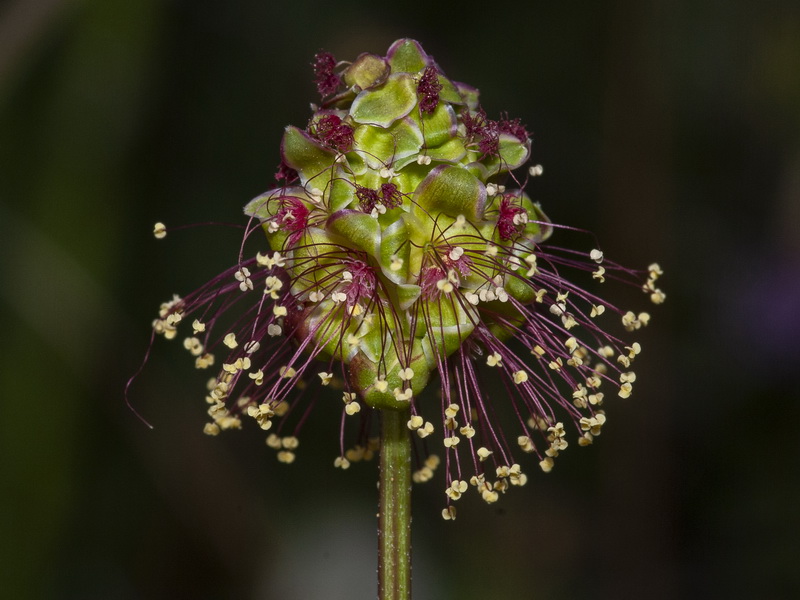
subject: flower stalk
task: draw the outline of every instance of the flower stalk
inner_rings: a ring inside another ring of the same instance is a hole
[[[378,599],[383,600],[406,600],[411,598],[411,441],[408,428],[406,424],[410,416],[410,410],[399,410],[383,409],[381,413],[382,424],[380,457],[379,504],[379,546],[378,569],[379,588]]]

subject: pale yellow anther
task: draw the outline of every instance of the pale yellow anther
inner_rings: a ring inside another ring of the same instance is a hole
[[[204,332],[206,329],[206,325],[197,319],[195,319],[192,324],[193,332],[195,335],[199,333]]]
[[[431,164],[431,157],[427,155],[424,155],[420,154],[417,158],[417,164],[422,166],[426,166]]]
[[[562,359],[559,357],[552,361],[548,364],[549,368],[553,370],[558,371],[563,367],[563,363]]]
[[[620,382],[623,383],[632,383],[636,381],[636,376],[635,372],[625,372],[620,374]]]
[[[560,316],[564,314],[566,310],[566,304],[563,302],[556,302],[549,306],[549,312],[555,316]]]
[[[252,354],[256,352],[260,349],[260,343],[255,340],[251,340],[245,344],[244,349],[247,354]]]
[[[396,175],[395,171],[391,168],[390,168],[385,167],[380,170],[379,174],[381,178],[388,179],[395,177],[396,177]]]
[[[275,337],[281,335],[282,331],[282,327],[279,325],[273,323],[268,325],[267,332],[270,337]]]
[[[537,344],[531,350],[531,354],[537,355],[537,358],[543,357],[546,352],[544,348]]]
[[[451,402],[445,410],[445,414],[446,418],[454,418],[458,413],[460,409],[459,405]]]
[[[407,424],[408,428],[413,431],[419,429],[423,425],[424,421],[422,417],[418,415],[413,415],[409,420]]]
[[[399,378],[404,381],[410,381],[414,376],[414,372],[411,367],[407,367],[400,370],[398,374]]]
[[[317,303],[322,301],[324,298],[324,294],[320,292],[316,291],[313,291],[309,293],[309,301],[313,303]]]
[[[195,337],[189,337],[184,339],[184,348],[190,351],[191,355],[198,356],[202,354],[204,350],[203,346],[199,339]]]
[[[259,386],[263,384],[264,376],[263,370],[259,369],[258,371],[248,374],[248,377],[254,381],[255,385]]]
[[[424,438],[428,436],[434,432],[434,426],[430,421],[426,421],[424,426],[417,429],[417,433],[420,438]]]
[[[215,436],[219,434],[221,430],[219,426],[215,423],[206,423],[203,430],[203,433],[210,436]]]
[[[450,499],[455,501],[459,499],[463,493],[467,491],[468,487],[468,483],[463,480],[453,480],[450,485],[446,490],[446,494]]]
[[[486,360],[486,364],[491,367],[502,367],[502,356],[496,351],[489,355]]]
[[[592,249],[589,255],[591,260],[599,264],[600,263],[602,262],[604,257],[603,252],[598,249]]]
[[[548,473],[553,469],[554,463],[553,458],[547,457],[540,461],[539,465],[543,472]]]
[[[563,314],[561,318],[563,326],[568,330],[569,330],[576,326],[577,322],[571,314]]]
[[[485,302],[490,302],[496,300],[496,296],[493,290],[481,289],[478,294],[480,301]]]
[[[598,392],[595,394],[589,394],[588,399],[590,404],[598,406],[602,404],[604,396],[603,392]]]
[[[279,370],[279,374],[281,378],[293,378],[296,374],[296,370],[289,366],[282,366]]]
[[[586,384],[588,388],[596,389],[600,387],[602,380],[598,375],[592,375],[586,378]],[[599,366],[604,366],[603,364]]]
[[[605,305],[599,304],[600,305],[595,305],[593,304],[591,308],[590,315],[593,318],[603,314],[605,311]]]
[[[294,462],[295,458],[296,458],[295,453],[287,450],[282,450],[277,453],[277,457],[279,462],[286,464],[290,464]]]
[[[570,366],[575,367],[579,367],[583,365],[583,359],[576,355],[574,355],[567,360],[567,365]]]
[[[499,251],[498,247],[493,245],[489,245],[484,253],[486,256],[491,257],[495,257],[498,255]]]
[[[536,164],[538,165],[534,165],[529,168],[529,174],[533,177],[541,176],[543,173],[543,166],[540,164]]]
[[[153,234],[156,239],[161,239],[165,238],[167,233],[166,226],[161,222],[156,222],[154,226]]]
[[[598,350],[598,354],[606,358],[611,358],[615,355],[614,349],[610,346],[607,345],[602,347]]]
[[[452,283],[447,279],[441,279],[436,282],[437,289],[441,291],[445,294],[449,294],[455,289]]]
[[[350,465],[350,461],[345,457],[339,456],[334,461],[334,465],[336,468],[340,468],[344,470],[348,469]]]
[[[361,409],[360,403],[356,402],[349,402],[345,407],[345,411],[347,415],[351,416],[357,414]]]
[[[449,252],[448,256],[450,260],[455,261],[459,260],[464,253],[464,248],[459,246],[455,246]]]
[[[238,345],[235,334],[233,333],[228,333],[223,340],[223,344],[229,348],[232,349],[236,348]]]
[[[195,367],[199,369],[205,369],[214,364],[214,355],[207,353],[198,357],[195,361]]]
[[[333,377],[333,373],[323,372],[319,372],[318,375],[320,377],[322,386],[326,386],[329,385]]]
[[[445,448],[451,448],[457,446],[460,441],[459,437],[455,435],[450,435],[452,436],[445,437],[443,441]]]
[[[515,384],[519,385],[524,383],[528,381],[529,377],[527,372],[523,370],[518,370],[513,373],[513,380]]]
[[[536,449],[531,438],[526,435],[522,435],[517,438],[517,443],[522,450],[527,453],[531,453]]]
[[[395,272],[400,270],[404,263],[404,259],[400,258],[395,255],[392,255],[390,265],[390,270]]]
[[[480,298],[479,295],[472,292],[468,291],[464,293],[465,300],[466,299],[470,304],[474,305],[476,305],[480,302]]]
[[[624,348],[628,351],[628,355],[632,360],[636,356],[641,353],[641,346],[638,342],[634,342],[631,346],[627,346]]]
[[[283,306],[279,305],[274,305],[273,308],[273,312],[276,317],[283,317],[287,316],[288,312],[287,308]]]
[[[593,440],[593,436],[590,433],[586,432],[579,438],[578,439],[578,445],[584,447],[592,444]]]
[[[456,508],[453,506],[448,506],[442,510],[442,516],[444,520],[456,520]]]
[[[459,429],[459,432],[467,439],[473,438],[476,432],[473,426],[468,424]]]
[[[400,388],[393,388],[393,394],[398,401],[407,401],[411,400],[413,394],[410,388],[404,390]]]
[[[346,302],[347,298],[346,294],[342,292],[333,292],[331,295],[331,299],[334,303],[338,304]]]
[[[567,349],[571,354],[575,352],[579,346],[576,337],[569,337],[564,343]]]
[[[625,383],[620,386],[618,396],[622,398],[627,398],[631,396],[632,390],[632,383]]]
[[[592,273],[592,277],[602,283],[605,281],[605,268],[601,266],[600,266]]]
[[[388,382],[382,377],[376,379],[373,385],[375,390],[382,393],[387,391],[389,386]]]
[[[481,462],[487,459],[493,452],[488,449],[489,448],[484,447],[480,447],[476,452],[476,453],[478,457]]]
[[[498,191],[497,185],[493,183],[488,183],[486,186],[486,192],[488,197],[493,197],[497,195]]]
[[[495,502],[499,499],[499,494],[495,491],[487,489],[482,490],[482,498],[487,504],[491,504]]]

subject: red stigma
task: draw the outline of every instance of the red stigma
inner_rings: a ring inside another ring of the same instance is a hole
[[[324,144],[337,150],[342,153],[346,153],[350,151],[354,143],[354,133],[353,128],[342,122],[341,118],[333,114],[329,114],[323,116],[309,126],[308,130],[310,134]]]
[[[273,220],[283,230],[290,232],[288,239],[288,244],[292,245],[297,242],[302,235],[303,231],[308,227],[308,216],[310,211],[298,197],[286,196],[281,199],[281,206]]]
[[[336,66],[336,61],[333,55],[327,52],[320,52],[315,55],[313,65],[315,76],[315,81],[318,91],[323,98],[334,94],[337,90],[341,82],[340,77],[333,72]]]
[[[512,203],[514,196],[503,195],[499,209],[498,228],[501,239],[505,241],[512,239],[521,233],[525,226],[525,222],[518,222],[517,216],[524,214],[527,215],[527,211],[522,206]]]
[[[386,183],[381,185],[381,202],[388,209],[399,207],[402,203],[402,195],[395,184],[391,183]]]
[[[422,112],[429,114],[434,112],[439,102],[439,93],[442,89],[442,85],[438,79],[438,71],[433,67],[428,65],[418,83],[417,92],[420,97],[419,107]]]
[[[359,201],[361,209],[366,213],[370,213],[375,207],[380,200],[377,190],[358,185],[356,185],[355,194]]]
[[[505,113],[502,118],[497,124],[497,130],[501,133],[509,134],[515,136],[520,142],[525,143],[529,137],[529,134],[526,129],[521,123],[521,120],[518,118],[511,120],[508,119],[507,113]]]

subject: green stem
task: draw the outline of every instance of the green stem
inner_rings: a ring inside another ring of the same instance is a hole
[[[378,573],[379,583],[379,600],[409,600],[411,596],[411,443],[407,422],[410,417],[410,409],[399,410],[382,409],[382,429],[380,458],[379,547]]]

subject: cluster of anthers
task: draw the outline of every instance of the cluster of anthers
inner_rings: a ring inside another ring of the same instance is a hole
[[[342,401],[337,468],[371,457],[379,447],[369,423],[376,410],[410,410],[409,429],[418,440],[416,483],[430,480],[443,459],[431,448],[441,446],[445,468],[446,520],[456,516],[454,503],[471,487],[490,504],[509,488],[527,482],[516,455],[533,453],[546,473],[571,439],[583,446],[591,444],[607,421],[603,403],[608,390],[623,398],[630,396],[636,377],[630,367],[642,348],[637,342],[627,344],[598,324],[610,314],[629,332],[648,324],[649,314],[623,311],[564,277],[562,271],[583,272],[600,284],[608,278],[640,286],[656,304],[666,297],[655,285],[662,271],[655,263],[646,271],[630,270],[606,259],[599,249],[583,252],[545,244],[555,227],[523,190],[529,178],[543,173],[539,164],[528,168],[523,182],[512,173],[529,161],[531,139],[519,120],[490,120],[478,103],[478,90],[450,80],[414,40],[393,43],[386,57],[364,53],[351,63],[338,62],[328,53],[318,53],[313,66],[322,100],[305,128],[286,127],[275,188],[249,202],[244,212],[252,218],[245,237],[262,229],[272,250],[246,258],[191,294],[163,303],[153,331],[171,340],[182,326],[192,331],[183,341],[199,369],[210,369],[222,355],[218,373],[208,382],[208,435],[236,428],[248,417],[269,434],[266,442],[286,464],[295,460],[300,430],[323,387],[333,388]],[[346,422],[358,418],[354,447],[345,447]],[[430,379],[438,377],[439,393],[422,394]],[[236,308],[232,326],[217,323]],[[167,228],[158,223],[155,236],[164,237]]]

